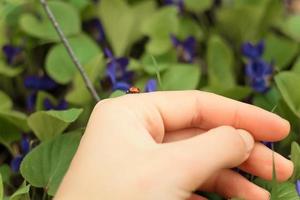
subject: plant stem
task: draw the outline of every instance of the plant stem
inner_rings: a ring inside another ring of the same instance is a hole
[[[95,89],[91,81],[87,75],[84,69],[80,63],[73,50],[69,42],[63,32],[61,28],[50,8],[46,0],[40,0],[41,3],[48,17],[59,36],[68,53],[71,58],[71,59],[80,73],[84,81],[87,88],[91,94],[93,98],[97,101],[100,101],[100,98]]]

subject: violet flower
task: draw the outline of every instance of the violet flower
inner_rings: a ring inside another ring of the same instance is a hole
[[[102,25],[102,24],[98,18],[93,18],[89,20],[88,20],[83,23],[83,26],[84,30],[85,30],[92,35],[93,38],[99,43],[101,43],[105,41],[105,36],[104,29]]]
[[[196,53],[196,39],[192,36],[189,37],[182,41],[181,41],[178,39],[173,35],[171,35],[171,39],[174,47],[176,48],[178,57],[181,61],[189,63],[192,63],[195,57]]]
[[[7,64],[10,65],[15,65],[19,64],[21,55],[22,55],[22,51],[21,47],[15,46],[8,44],[7,44],[2,47],[2,49],[3,53],[6,59]]]
[[[115,58],[112,53],[109,49],[105,48],[105,53],[109,60],[107,64],[106,74],[112,86],[113,91],[114,90],[120,90],[127,91],[130,87],[132,80],[133,76],[133,72],[127,69],[129,61],[126,57]]]
[[[265,42],[261,41],[259,43],[255,45],[248,42],[243,44],[242,49],[242,51],[243,55],[249,59],[245,69],[246,76],[248,77],[251,88],[252,87],[254,91],[262,93],[266,92],[270,87],[271,83],[271,79],[273,74],[273,66],[272,64],[265,61],[261,58],[263,54],[264,50],[264,43]]]
[[[157,81],[154,79],[150,79],[150,81],[149,79],[147,83],[146,83],[144,91],[147,92],[152,92],[157,90]]]
[[[67,109],[68,105],[66,101],[63,99],[60,100],[56,105],[51,102],[50,99],[46,98],[43,102],[43,103],[45,110],[63,110]]]
[[[30,141],[28,136],[23,135],[23,136],[20,142],[20,150],[19,154],[14,157],[11,162],[11,168],[13,172],[18,172],[20,167],[20,165],[22,161],[26,155],[30,150]]]

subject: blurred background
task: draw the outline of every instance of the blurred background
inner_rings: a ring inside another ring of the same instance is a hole
[[[278,114],[290,121],[292,128],[289,137],[279,143],[262,142],[269,147],[292,159],[295,165],[294,173],[290,180],[284,183],[263,180],[240,171],[244,176],[272,192],[272,199],[293,200],[299,199],[300,189],[300,101],[300,0],[48,0],[48,5],[94,88],[97,94],[91,95],[82,77],[65,48],[39,0],[0,0],[0,175],[0,198],[16,200],[22,199],[52,199],[77,147],[90,113],[97,101],[98,96],[102,99],[120,96],[132,91],[148,92],[170,90],[199,90],[211,92],[258,106]],[[215,194],[206,193],[207,198],[217,200],[223,198]]]

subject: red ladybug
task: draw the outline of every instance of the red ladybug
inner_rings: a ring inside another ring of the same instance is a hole
[[[136,87],[132,86],[133,87],[130,87],[128,91],[125,93],[130,94],[136,94],[140,93],[140,89]]]

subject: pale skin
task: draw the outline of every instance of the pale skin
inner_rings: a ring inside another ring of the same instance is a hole
[[[251,174],[268,180],[272,179],[272,151],[258,141],[279,141],[288,135],[291,126],[287,121],[274,114],[259,108],[210,93],[195,91],[176,91],[172,92],[157,92],[141,94],[130,94],[120,97],[99,102],[94,109],[76,154],[67,173],[62,182],[55,198],[57,200],[69,199],[108,200],[199,200],[206,199],[192,192],[197,190],[215,192],[227,198],[238,197],[248,200],[269,199],[269,193],[246,179],[230,168],[237,167]],[[291,176],[293,169],[293,163],[275,152],[276,175],[279,181],[287,180]]]

